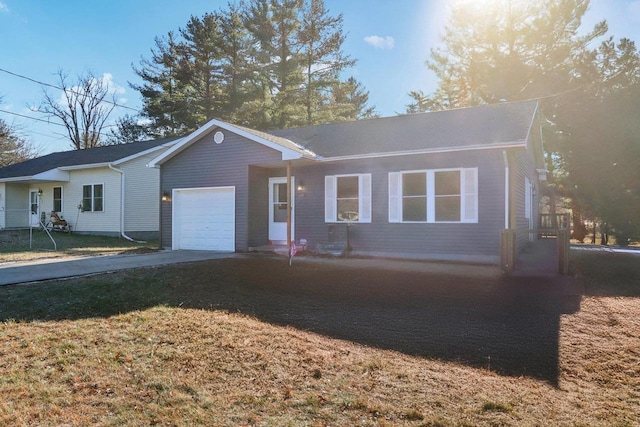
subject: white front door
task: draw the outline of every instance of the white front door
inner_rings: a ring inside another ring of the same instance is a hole
[[[287,244],[287,199],[286,195],[287,181],[286,177],[269,178],[269,240],[273,243]],[[292,241],[294,238],[293,234],[294,226],[294,188],[295,188],[293,176],[291,180],[291,234]]]
[[[39,226],[39,190],[30,190],[30,226],[35,227]]]

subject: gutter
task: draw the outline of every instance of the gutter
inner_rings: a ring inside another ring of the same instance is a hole
[[[451,153],[466,151],[501,149],[516,148],[526,147],[526,138],[525,140],[506,143],[502,143],[484,144],[464,146],[445,148],[440,148],[413,150],[375,153],[328,157],[319,157],[312,159],[321,162],[330,162],[348,160],[355,160],[379,158],[393,157],[413,155]]]
[[[120,224],[120,233],[122,237],[132,242],[141,243],[146,243],[144,242],[135,240],[125,234],[124,227],[125,203],[125,176],[124,172],[120,169],[113,167],[112,163],[108,163],[108,167],[112,170],[121,174],[121,201]]]
[[[506,150],[502,151],[505,170],[505,213],[505,229],[509,229],[510,221],[509,222],[510,214],[510,193],[509,180],[510,176],[508,156]]]

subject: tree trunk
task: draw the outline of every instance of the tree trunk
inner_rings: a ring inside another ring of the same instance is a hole
[[[573,217],[573,229],[572,238],[582,243],[583,243],[587,232],[585,226],[583,222],[582,217],[580,210],[575,203],[572,203]]]

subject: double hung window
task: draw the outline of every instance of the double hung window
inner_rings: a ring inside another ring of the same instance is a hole
[[[53,187],[53,209],[51,209],[57,213],[61,213],[62,211],[63,202],[62,197],[62,187]]]
[[[389,174],[389,222],[459,222],[474,223],[478,221],[477,202],[477,168],[469,168],[465,169],[453,169],[395,172]]]
[[[371,222],[371,174],[355,174],[353,175],[337,175],[325,177],[325,222]]]
[[[88,212],[99,212],[103,211],[103,184],[93,184],[89,185],[83,185],[83,200],[82,205],[83,211]]]

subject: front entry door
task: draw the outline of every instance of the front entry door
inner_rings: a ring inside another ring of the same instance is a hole
[[[30,190],[30,227],[39,227],[39,190]]]
[[[286,177],[269,178],[269,240],[275,244],[286,244],[287,236],[287,203],[286,194],[287,182]],[[291,212],[292,234],[291,238],[293,239],[294,221],[293,196],[294,198],[294,179],[292,176],[291,181],[291,197],[292,205]]]

